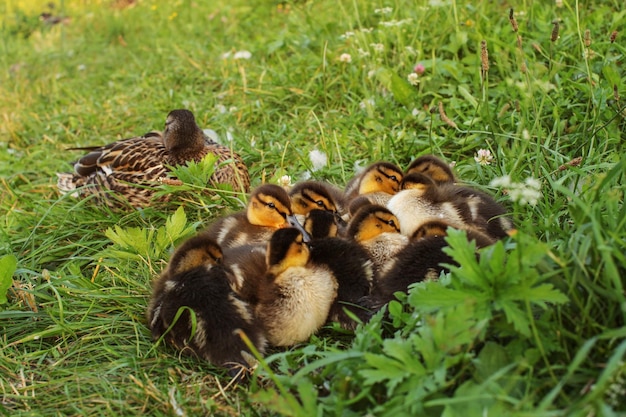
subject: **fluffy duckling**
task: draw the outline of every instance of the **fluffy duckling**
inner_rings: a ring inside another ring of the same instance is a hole
[[[234,377],[249,366],[246,357],[251,354],[238,333],[244,332],[259,351],[264,351],[266,340],[249,304],[243,301],[233,292],[227,271],[222,265],[222,251],[218,244],[206,234],[201,234],[186,241],[174,252],[166,269],[155,283],[147,314],[147,320],[154,339],[164,337],[165,341],[185,353],[195,355],[219,366],[227,367]],[[191,334],[192,322],[190,310],[195,314],[197,327],[195,333]]]
[[[115,142],[101,147],[77,148],[91,151],[74,164],[74,173],[58,173],[57,186],[61,192],[75,194],[82,197],[94,195],[99,202],[115,207],[122,205],[124,199],[133,207],[144,207],[150,204],[155,191],[154,186],[167,179],[168,166],[180,165],[192,161],[199,161],[210,153],[215,154],[218,158],[211,182],[230,184],[234,190],[248,191],[250,182],[248,170],[240,156],[224,146],[210,140],[197,125],[193,113],[184,109],[172,110],[168,115],[163,132],[151,132],[141,136]]]
[[[439,158],[433,155],[425,155],[413,160],[405,172],[405,175],[416,173],[424,174],[433,179],[437,184],[448,183],[455,183],[455,178],[454,173],[448,164]]]
[[[369,204],[360,208],[351,219],[348,227],[347,236],[355,241],[365,248],[369,256],[373,263],[375,276],[383,272],[399,250],[401,250],[408,242],[408,237],[400,234],[400,224],[398,218],[389,210],[383,206],[373,204]]]
[[[395,258],[386,272],[380,276],[372,290],[371,301],[368,305],[373,308],[378,308],[394,299],[394,293],[399,291],[406,292],[411,284],[430,279],[438,279],[441,273],[449,271],[445,264],[457,265],[451,257],[441,250],[448,245],[445,239],[449,223],[436,220],[425,223],[416,230],[409,243],[402,250],[397,253]],[[492,244],[493,240],[479,232],[469,230],[467,233],[468,241],[475,240],[478,248]]]
[[[401,184],[402,190],[392,197],[387,204],[387,208],[399,219],[401,233],[407,236],[411,236],[425,223],[435,220],[445,221],[453,227],[466,229],[471,228],[472,220],[472,213],[467,199],[460,196],[446,195],[439,192],[440,188],[436,184],[432,178],[424,174],[413,173],[404,177]]]
[[[417,227],[413,223],[438,218],[446,221],[455,227],[466,229],[475,229],[483,232],[495,239],[501,239],[511,233],[514,229],[512,222],[506,215],[506,210],[488,194],[472,188],[451,183],[436,184],[432,178],[424,174],[412,173],[404,177],[401,186],[403,190],[410,190],[411,198],[415,206],[413,222],[409,222],[406,218],[409,213],[404,213],[405,218],[400,223],[407,227],[402,231],[409,233]],[[416,200],[420,200],[419,205]],[[395,200],[392,204],[396,204]]]
[[[290,198],[286,191],[280,186],[272,184],[266,184],[256,188],[250,195],[246,210],[220,218],[209,226],[206,231],[219,244],[225,248],[254,243],[266,243],[277,229],[292,226],[303,230],[292,211]]]
[[[350,315],[356,316],[361,322],[369,320],[371,313],[360,304],[364,297],[369,295],[374,276],[373,264],[367,251],[357,243],[351,240],[337,237],[338,229],[335,218],[331,212],[320,210],[312,210],[307,217],[303,228],[311,234],[310,253],[310,263],[317,265],[325,265],[330,269],[337,284],[337,296],[332,303],[329,313],[329,320],[337,322],[345,329],[354,330],[358,323]]]
[[[385,205],[391,196],[398,192],[403,175],[402,170],[394,164],[387,162],[377,162],[369,166],[362,172],[350,180],[346,186],[344,193],[346,201],[350,201],[359,196],[367,196],[371,203]]]
[[[256,243],[224,248],[223,264],[231,272],[232,284],[233,290],[238,294],[240,298],[254,306],[258,303],[258,292],[263,278],[267,271],[266,256],[266,244]]]
[[[285,228],[275,231],[268,244],[267,257],[268,271],[259,287],[258,302],[255,311],[257,316],[262,322],[270,344],[276,346],[288,346],[305,341],[326,322],[331,306],[337,295],[337,284],[329,267],[312,264],[310,260],[310,250],[300,231],[294,228]]]

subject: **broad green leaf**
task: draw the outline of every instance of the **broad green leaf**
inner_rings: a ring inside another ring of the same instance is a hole
[[[499,370],[510,364],[510,359],[507,354],[505,348],[494,342],[488,341],[481,350],[476,360],[474,361],[476,365],[474,376],[478,382],[483,382]]]
[[[531,333],[530,324],[526,315],[513,301],[501,301],[496,304],[504,311],[504,312],[508,322],[513,324],[514,328],[525,337],[530,337]]]
[[[6,296],[8,289],[12,286],[13,280],[13,275],[17,268],[17,259],[14,255],[10,254],[0,258],[0,304],[5,304],[7,301],[7,296]]]

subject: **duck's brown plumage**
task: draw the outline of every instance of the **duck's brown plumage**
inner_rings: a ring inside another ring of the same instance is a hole
[[[217,155],[216,167],[211,180],[214,184],[229,184],[237,191],[248,191],[250,182],[248,170],[240,156],[226,147],[210,140],[197,125],[193,113],[186,109],[172,110],[167,117],[164,132],[153,131],[142,136],[118,141],[101,147],[78,148],[91,151],[77,161],[74,166],[74,173],[59,173],[57,185],[60,191],[66,193],[74,193],[83,197],[94,195],[97,201],[113,207],[123,205],[125,200],[133,207],[144,207],[152,202],[155,191],[154,187],[167,178],[170,166],[180,165],[190,161],[200,161],[209,153]]]

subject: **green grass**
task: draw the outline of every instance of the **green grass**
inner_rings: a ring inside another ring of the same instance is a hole
[[[69,24],[50,26],[38,19],[47,2],[10,0],[0,5],[0,144],[0,257],[13,254],[17,260],[14,275],[9,257],[1,264],[0,283],[15,282],[0,308],[0,413],[6,415],[425,415],[610,416],[626,414],[626,292],[626,211],[624,203],[626,115],[624,70],[626,13],[620,1],[523,2],[514,9],[520,32],[513,32],[508,7],[495,2],[415,1],[251,1],[173,2],[139,1],[132,7],[118,8],[115,1],[60,2],[52,12],[72,18]],[[169,109],[191,108],[201,125],[230,136],[248,165],[255,185],[289,175],[296,181],[306,173],[343,186],[358,166],[384,159],[405,166],[418,155],[432,153],[454,162],[461,181],[492,192],[509,207],[520,234],[484,252],[478,267],[453,235],[452,254],[464,259],[464,267],[440,282],[416,286],[402,302],[392,303],[388,321],[379,316],[349,336],[330,326],[305,344],[286,351],[271,350],[249,387],[227,387],[229,378],[220,370],[152,342],[144,318],[152,278],[161,272],[174,245],[224,212],[241,207],[245,198],[222,193],[213,196],[184,191],[174,204],[137,211],[115,212],[57,194],[55,172],[69,170],[77,154],[66,148],[106,143],[161,127]],[[504,174],[519,183],[531,177],[540,180],[542,196],[535,205],[522,205],[488,183]],[[310,150],[326,152],[330,164],[311,173]],[[489,149],[495,158],[490,165],[478,165],[473,158],[479,149]],[[415,87],[406,77],[419,62],[426,68]],[[481,77],[481,42],[486,40],[489,68]],[[136,233],[128,245],[115,238],[122,233]],[[236,51],[250,51],[251,59],[232,59]],[[184,207],[183,228],[172,225],[179,218],[178,206]],[[439,116],[439,103],[456,128]],[[551,40],[555,20],[559,22],[558,39]],[[611,42],[612,31],[623,31]]]

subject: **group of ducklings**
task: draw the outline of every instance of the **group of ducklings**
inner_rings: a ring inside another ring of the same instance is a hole
[[[290,346],[307,340],[326,323],[333,321],[348,329],[352,329],[393,298],[396,291],[406,291],[410,284],[427,279],[436,279],[445,268],[442,264],[455,262],[440,249],[446,246],[445,237],[448,227],[463,229],[478,247],[484,247],[511,233],[514,228],[504,208],[487,194],[456,183],[454,175],[448,164],[436,157],[429,155],[415,159],[405,171],[390,162],[376,162],[352,179],[343,190],[333,185],[319,181],[302,181],[288,189],[272,184],[261,185],[252,191],[245,210],[218,219],[175,250],[166,269],[155,282],[147,316],[154,338],[162,338],[172,346],[233,370],[249,367],[251,350],[245,340],[262,354],[268,346]]]
[[[220,218],[176,249],[167,266],[155,282],[147,314],[148,324],[155,339],[161,338],[178,349],[228,368],[235,374],[252,363],[252,345],[261,355],[268,346],[288,346],[305,341],[328,321],[338,322],[345,329],[353,329],[414,282],[437,278],[453,260],[443,252],[447,227],[463,229],[479,248],[487,246],[511,233],[514,228],[504,208],[486,193],[458,184],[449,165],[435,156],[427,155],[415,159],[404,171],[390,162],[375,162],[350,180],[344,189],[319,181],[302,181],[288,189],[272,184],[261,185],[252,191],[245,210]],[[170,167],[200,160],[210,152],[218,157],[211,183],[229,183],[236,191],[249,192],[249,173],[241,157],[229,148],[213,141],[199,128],[190,110],[180,109],[168,113],[164,131],[156,131],[103,146],[79,148],[90,151],[74,164],[74,173],[58,173],[58,187],[62,192],[81,197],[93,196],[97,202],[113,207],[129,204],[138,208],[154,203],[156,183],[177,184],[177,180],[169,176]]]

